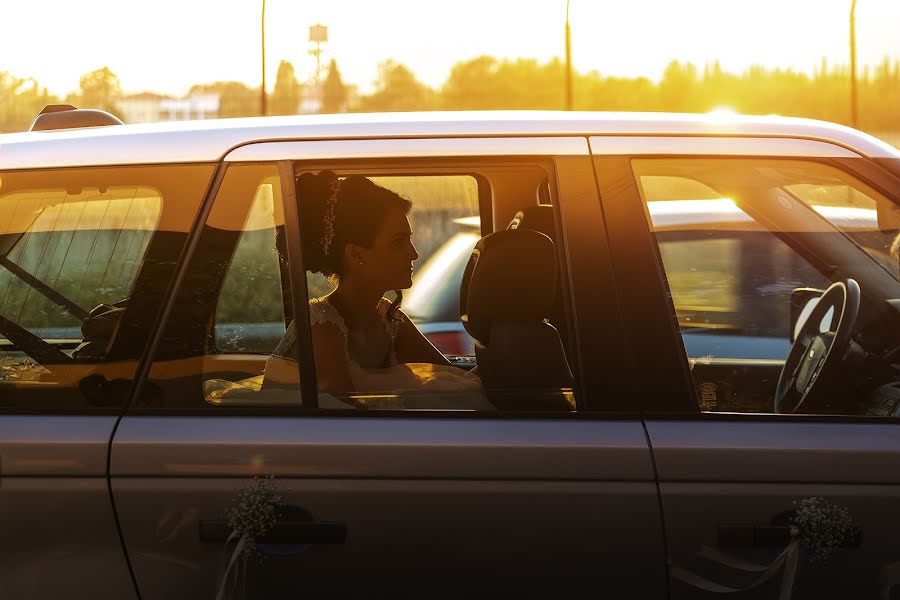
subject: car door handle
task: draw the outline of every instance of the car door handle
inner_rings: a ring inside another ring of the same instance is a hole
[[[333,522],[281,521],[276,523],[266,535],[256,539],[257,544],[286,544],[295,545],[318,544],[343,544],[346,540],[346,527],[345,523]],[[226,521],[218,520],[200,520],[199,525],[199,537],[202,542],[219,543],[225,542],[233,531]]]
[[[717,531],[717,544],[721,547],[782,547],[787,546],[791,539],[791,527],[775,525],[720,525]]]
[[[720,547],[782,547],[787,546],[791,539],[791,527],[786,525],[720,525],[717,531],[717,542]],[[841,543],[841,547],[858,547],[861,542],[861,534],[857,529]]]

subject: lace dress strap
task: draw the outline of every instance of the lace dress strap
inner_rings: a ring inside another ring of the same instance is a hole
[[[337,310],[325,297],[321,298],[316,298],[309,301],[309,312],[311,325],[323,323],[330,323],[336,325],[346,338],[349,334],[349,330],[343,318]]]
[[[392,353],[395,351],[399,328],[403,318],[402,313],[397,313],[393,318],[388,316],[388,311],[392,302],[386,298],[382,298],[379,304],[378,311],[386,330],[389,335],[391,342]]]
[[[326,298],[317,298],[309,301],[310,326],[320,323],[332,323],[342,332],[345,338],[345,354],[349,360],[349,352],[346,346],[346,340],[349,335],[348,329],[344,320],[338,312]],[[284,335],[272,354],[280,358],[296,359],[296,332],[295,323],[292,321],[287,328]]]
[[[343,318],[334,306],[327,300],[327,296],[320,298],[315,298],[309,301],[309,313],[311,326],[318,324],[330,323],[338,328],[344,336],[344,353],[348,361],[352,361],[349,351],[349,330]]]

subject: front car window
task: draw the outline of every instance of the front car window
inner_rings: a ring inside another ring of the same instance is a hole
[[[862,286],[861,328],[883,329],[891,323],[875,323],[884,316],[880,303],[900,296],[897,280],[897,257],[890,254],[899,232],[879,228],[879,206],[892,206],[894,201],[838,167],[811,161],[781,159],[671,158],[632,160],[632,165],[657,246],[702,409],[771,413],[774,388],[793,343],[800,302],[821,292],[834,282],[851,277]],[[879,333],[868,336],[872,350],[889,354],[892,342]],[[844,405],[838,412],[855,410]],[[845,379],[850,382],[852,375],[846,370]]]

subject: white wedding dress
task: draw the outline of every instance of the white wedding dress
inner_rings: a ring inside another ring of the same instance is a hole
[[[320,408],[434,409],[457,410],[495,410],[486,397],[481,381],[475,374],[453,366],[427,363],[401,363],[397,361],[395,347],[401,320],[407,318],[401,313],[393,318],[388,316],[389,301],[383,298],[378,309],[382,324],[390,340],[389,349],[382,368],[361,367],[351,351],[351,332],[335,307],[325,297],[310,300],[309,309],[311,327],[330,323],[342,333],[344,340],[344,355],[355,392],[338,397],[325,393],[318,394]],[[224,386],[218,384],[215,394],[218,398],[240,392],[236,385],[245,390],[249,388],[263,395],[278,388],[292,387],[296,391],[296,381],[272,385],[272,381],[283,379],[276,376],[276,371],[296,372],[296,366],[284,368],[285,362],[296,360],[296,332],[292,322],[267,363],[265,375]],[[212,392],[214,387],[207,384],[208,392]]]

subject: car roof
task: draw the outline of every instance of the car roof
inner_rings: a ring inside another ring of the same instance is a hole
[[[830,141],[872,157],[900,158],[900,152],[881,140],[850,128],[822,121],[776,116],[745,116],[737,115],[539,111],[483,111],[477,112],[356,113],[167,122],[4,134],[0,136],[0,169],[36,168],[41,167],[205,162],[219,160],[236,147],[259,141],[382,138],[520,136],[635,136],[674,135],[697,136],[767,136],[796,137]]]

